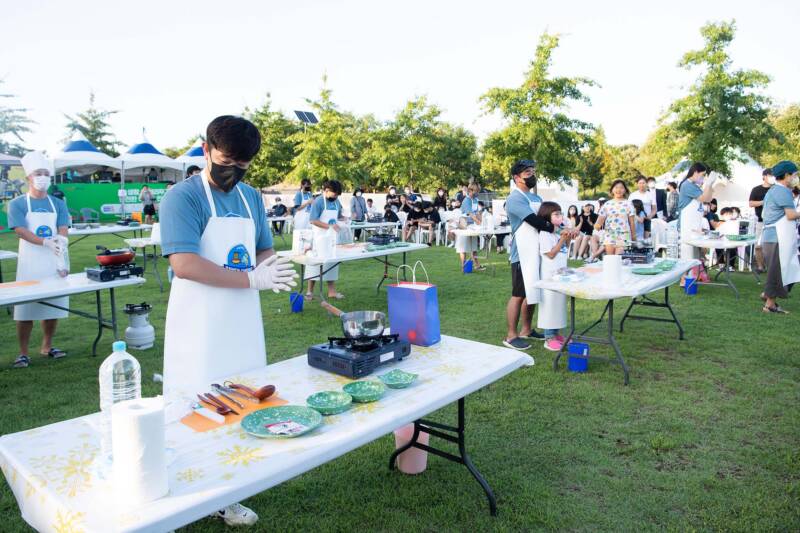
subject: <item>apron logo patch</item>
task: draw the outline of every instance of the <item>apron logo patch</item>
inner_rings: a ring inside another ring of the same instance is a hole
[[[238,244],[231,248],[227,256],[227,260],[224,267],[228,269],[240,271],[252,270],[252,262],[249,253],[243,244]]]
[[[37,227],[35,231],[35,235],[40,238],[45,238],[53,236],[52,230],[49,226],[45,225],[40,225],[42,226]]]

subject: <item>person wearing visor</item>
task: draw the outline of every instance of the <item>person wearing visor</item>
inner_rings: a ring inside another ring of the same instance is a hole
[[[797,165],[791,161],[781,161],[771,169],[775,181],[764,197],[762,215],[764,224],[762,248],[767,269],[767,277],[761,297],[764,302],[763,311],[767,313],[787,314],[784,309],[777,305],[776,298],[788,298],[787,286],[800,282],[800,261],[798,261],[798,244],[797,221],[800,215],[795,205],[792,189],[800,185]]]
[[[241,182],[261,145],[260,132],[249,120],[233,116],[219,116],[209,124],[203,149],[206,165],[201,175],[191,177],[174,186],[162,201],[162,250],[175,274],[168,302],[164,339],[164,391],[168,421],[182,417],[188,411],[196,394],[206,392],[212,382],[264,367],[267,363],[259,290],[286,291],[297,284],[290,260],[276,256],[261,194],[257,190]],[[259,517],[252,511],[237,502],[211,515],[223,519],[227,525],[253,525]]]
[[[59,277],[59,257],[63,256],[68,244],[67,235],[69,220],[68,209],[64,201],[46,194],[51,183],[52,163],[40,152],[35,151],[27,153],[20,161],[27,176],[28,190],[27,194],[17,197],[8,204],[8,218],[9,226],[19,238],[19,246],[16,277],[16,281],[42,280]],[[41,321],[42,335],[40,354],[54,359],[66,356],[66,352],[52,346],[58,319],[68,317],[69,297],[60,297],[43,302],[63,308],[59,309],[38,303],[15,305],[14,312],[20,353],[11,366],[15,368],[29,367],[30,361],[28,347],[35,319]],[[62,271],[63,276],[69,272]]]
[[[342,191],[342,184],[336,180],[328,180],[323,185],[323,194],[318,197],[312,205],[310,221],[313,235],[317,237],[325,234],[330,230],[336,233],[337,240],[341,228],[338,223],[342,218],[342,206],[338,198]],[[313,300],[313,294],[316,281],[322,275],[321,281],[326,281],[328,298],[337,299],[345,298],[342,294],[337,292],[335,283],[338,279],[339,270],[338,266],[324,272],[327,267],[323,266],[306,266],[304,279],[308,281],[308,288],[304,298]]]
[[[510,171],[512,179],[512,191],[506,202],[506,210],[512,230],[512,236],[510,254],[512,285],[512,294],[507,304],[507,320],[508,332],[502,343],[507,347],[519,350],[530,349],[530,339],[544,339],[543,335],[535,331],[532,326],[533,306],[541,301],[541,291],[533,286],[540,278],[540,261],[539,232],[543,231],[553,233],[555,229],[551,221],[537,215],[542,199],[535,193],[536,183],[536,163],[532,160],[520,160],[513,165]],[[518,334],[520,314],[522,318],[522,327]]]

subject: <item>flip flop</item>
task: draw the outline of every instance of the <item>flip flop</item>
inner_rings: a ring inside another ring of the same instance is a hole
[[[29,366],[30,362],[29,356],[21,355],[12,363],[12,368],[26,368]]]
[[[335,299],[340,300],[344,298],[344,295],[338,292],[333,295],[328,295],[327,298],[331,299]]]
[[[52,348],[46,353],[41,353],[41,355],[50,357],[54,359],[62,358],[67,356],[67,353],[64,351],[56,348]]]
[[[312,301],[313,299],[313,294],[311,293],[306,293],[304,296],[305,300]]]
[[[788,314],[790,313],[779,306],[775,305],[777,306],[771,307],[763,306],[762,311],[766,313],[783,314]]]

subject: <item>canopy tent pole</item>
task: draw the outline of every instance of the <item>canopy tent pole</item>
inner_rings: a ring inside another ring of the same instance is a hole
[[[120,202],[121,206],[121,220],[124,220],[125,216],[125,197],[118,194],[118,198]],[[120,190],[124,192],[125,174],[125,163],[126,162],[122,161],[121,175]]]

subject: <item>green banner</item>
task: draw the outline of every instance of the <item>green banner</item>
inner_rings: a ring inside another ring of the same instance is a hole
[[[64,192],[67,204],[75,218],[78,213],[76,220],[80,220],[80,208],[91,208],[99,213],[101,221],[112,221],[117,220],[122,211],[119,194],[121,190],[119,184],[113,183],[67,183],[59,185],[59,189]],[[124,202],[126,214],[142,211],[142,205],[138,198],[144,183],[125,183],[125,189]],[[166,183],[146,183],[152,192],[157,204],[166,192]]]

